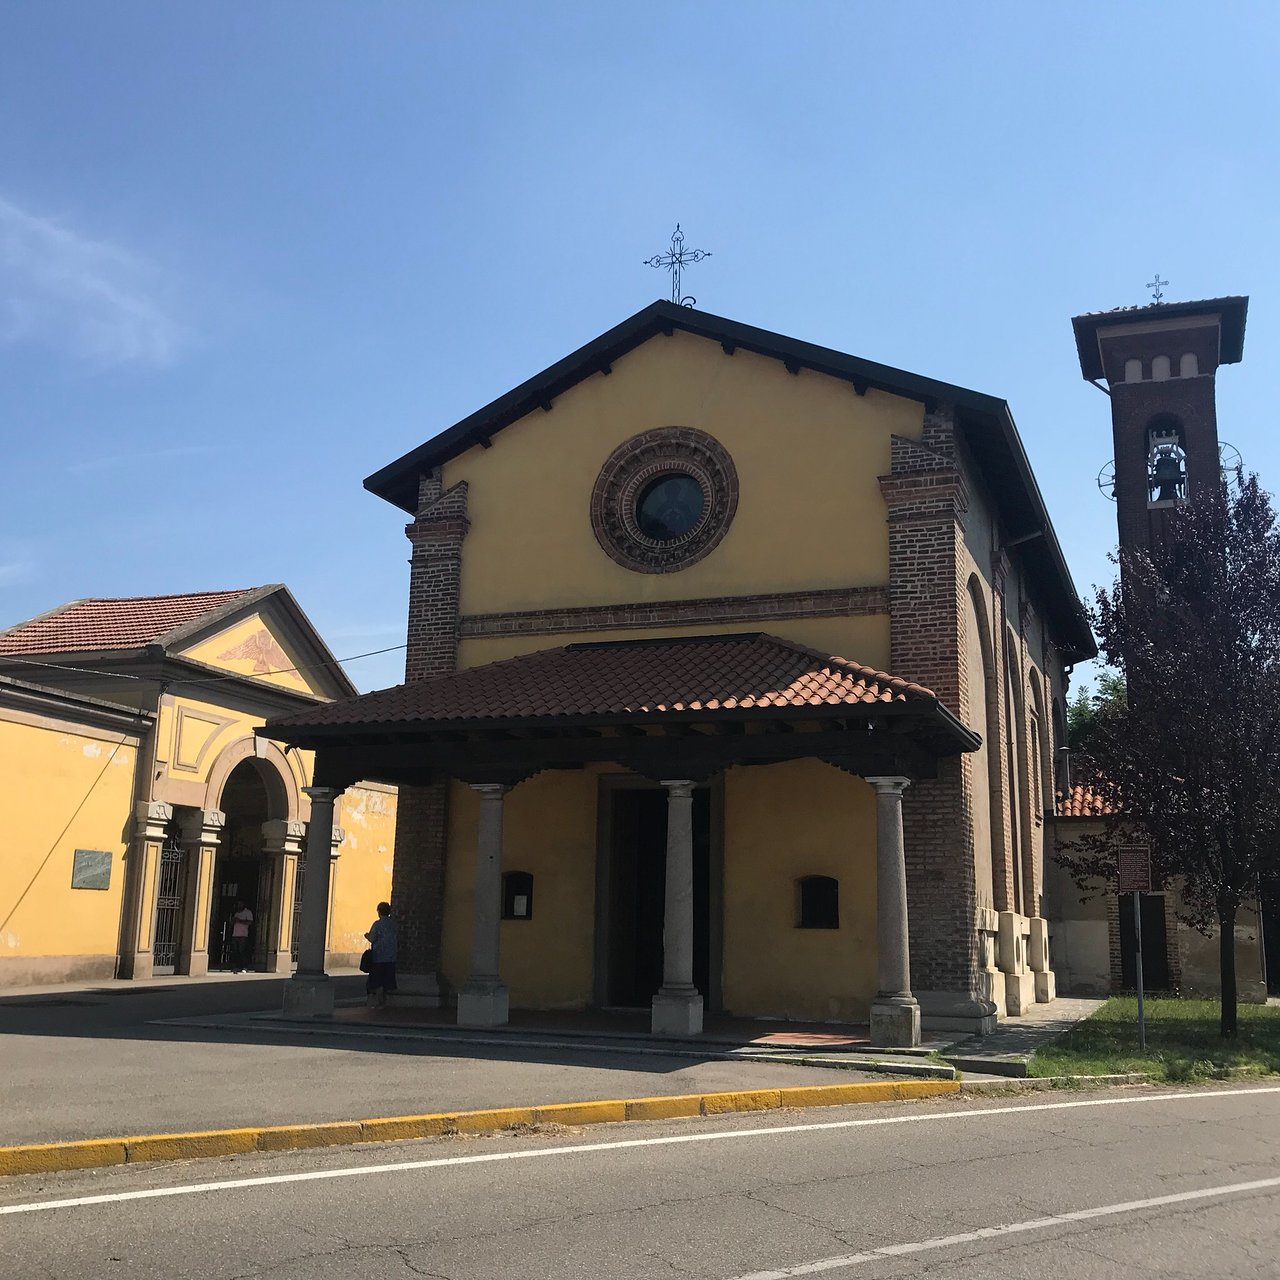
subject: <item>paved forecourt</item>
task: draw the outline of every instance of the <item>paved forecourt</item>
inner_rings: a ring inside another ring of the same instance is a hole
[[[804,1275],[983,1277],[1053,1275],[1073,1280],[1152,1274],[1260,1279],[1274,1275],[1280,1230],[1280,1085],[1195,1091],[1120,1090],[1098,1095],[937,1101],[780,1114],[760,1113],[526,1136],[454,1137],[390,1146],[256,1154],[226,1159],[7,1179],[0,1183],[0,1209],[6,1241],[0,1276],[26,1276],[32,1259],[66,1280],[116,1274],[138,1277],[271,1275],[274,1280],[321,1280],[420,1274],[481,1280],[576,1274],[607,1280],[684,1275],[725,1280],[771,1280]]]
[[[37,990],[0,996],[6,1107],[0,1121],[0,1146],[151,1134],[356,1121],[373,1118],[662,1095],[692,1095],[885,1080],[883,1076],[759,1062],[705,1061],[654,1054],[603,1053],[525,1045],[485,1046],[322,1034],[186,1027],[156,1020],[279,1008],[281,981],[268,978],[198,983],[120,984]],[[358,992],[362,977],[337,979],[343,993]]]

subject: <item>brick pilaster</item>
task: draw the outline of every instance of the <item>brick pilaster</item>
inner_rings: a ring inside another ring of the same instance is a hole
[[[406,531],[412,546],[405,682],[425,680],[457,669],[462,542],[467,531],[467,486],[464,481],[445,492],[438,469],[420,479],[418,511]],[[399,794],[393,867],[393,904],[400,930],[400,970],[407,975],[437,976],[440,963],[448,816],[449,782],[443,780],[424,787],[402,787]]]
[[[961,522],[969,500],[958,460],[954,411],[949,405],[925,413],[921,440],[893,438],[890,475],[881,477],[881,490],[888,508],[891,667],[894,673],[927,686],[958,714],[966,704],[966,618],[967,566]],[[906,794],[903,809],[913,990],[955,993],[960,999],[971,999],[978,989],[980,963],[975,925],[976,897],[970,767],[956,759],[941,760],[937,779],[916,781]]]

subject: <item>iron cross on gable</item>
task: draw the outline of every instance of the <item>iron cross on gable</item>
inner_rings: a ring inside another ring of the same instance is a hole
[[[1153,300],[1156,304],[1161,302],[1163,295],[1162,288],[1170,283],[1168,280],[1162,280],[1158,272],[1157,272],[1153,281],[1146,284],[1147,288],[1153,290]]]
[[[680,305],[692,307],[696,304],[696,298],[689,296],[682,296],[682,270],[685,265],[698,262],[712,254],[708,251],[685,248],[684,236],[678,223],[672,237],[670,250],[645,260],[645,265],[670,271],[672,278],[671,300]]]

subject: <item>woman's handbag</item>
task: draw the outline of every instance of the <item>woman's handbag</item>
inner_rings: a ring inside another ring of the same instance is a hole
[[[372,966],[372,949],[366,949],[362,954],[359,961],[359,967],[360,971],[367,974],[371,972]]]

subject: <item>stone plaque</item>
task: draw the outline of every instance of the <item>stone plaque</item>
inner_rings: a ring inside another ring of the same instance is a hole
[[[112,861],[112,854],[108,851],[75,849],[74,856],[71,888],[78,889],[107,890],[110,884]]]
[[[1146,846],[1121,846],[1119,850],[1118,889],[1120,893],[1141,892],[1151,892],[1151,882],[1150,849]]]

